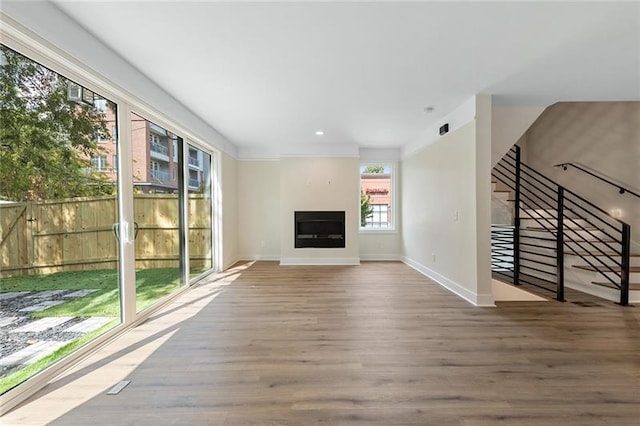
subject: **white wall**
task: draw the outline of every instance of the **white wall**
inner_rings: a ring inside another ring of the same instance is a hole
[[[235,263],[239,259],[238,254],[238,199],[237,195],[238,191],[237,178],[237,160],[225,154],[222,154],[221,163],[221,190],[222,214],[222,263],[223,269],[226,269]]]
[[[493,304],[493,291],[491,273],[491,171],[492,123],[492,101],[491,96],[479,94],[476,98],[475,131],[475,196],[476,206],[475,210],[476,224],[475,234],[476,240],[476,290],[479,304]]]
[[[240,258],[246,260],[280,260],[280,160],[240,160],[238,164],[238,250]]]
[[[402,259],[402,236],[399,230],[394,232],[361,232],[359,236],[360,254],[360,259],[364,261],[371,260],[389,261]]]
[[[565,171],[553,165],[565,162],[578,162],[601,172],[610,177],[634,188],[640,189],[640,102],[567,102],[555,104],[547,109],[525,134],[523,146],[524,161],[547,176],[610,212],[619,211],[620,219],[630,224],[632,228],[632,239],[636,245],[640,242],[640,199],[629,194],[619,194],[615,188],[572,168]]]
[[[293,231],[292,218],[289,224],[282,224],[281,205],[281,197],[289,195],[287,203],[298,202],[314,207],[308,208],[323,210],[340,209],[341,203],[352,204],[355,196],[356,203],[359,185],[353,194],[342,192],[343,202],[335,198],[334,193],[328,196],[325,192],[345,186],[338,182],[332,182],[338,187],[332,187],[316,176],[309,176],[310,190],[304,181],[303,193],[325,194],[302,201],[300,197],[291,192],[291,179],[285,179],[281,181],[281,160],[239,160],[238,165],[238,251],[240,260],[277,260],[281,259],[282,226]],[[361,232],[358,236],[358,253],[355,257],[365,260],[401,260],[401,250],[400,217],[398,217],[395,232]],[[348,174],[341,179],[349,181],[347,188],[359,184],[359,176],[354,175],[353,170],[355,162],[351,159],[329,158],[319,159],[289,158],[282,161],[306,169],[310,163],[319,164],[320,176],[333,168],[344,169],[338,173],[331,172],[332,176]],[[337,254],[332,249],[299,249],[293,251],[305,258],[313,254],[319,258],[312,262],[328,262],[335,256],[342,258],[338,262],[355,261],[353,251],[341,252]],[[347,245],[353,250],[353,231],[357,224],[350,223]],[[391,164],[397,160],[397,154],[385,157]],[[396,206],[401,202],[400,194],[396,194]],[[399,180],[399,165],[395,164],[397,168],[395,178]],[[291,260],[291,250],[285,260]],[[359,213],[359,209],[350,215]],[[299,175],[294,181],[301,179]]]
[[[402,235],[404,258],[406,262],[466,299],[477,305],[493,305],[491,285],[489,253],[490,217],[490,98],[478,97],[475,101],[475,118],[404,159],[401,170],[402,194]]]
[[[359,264],[359,162],[358,158],[335,158],[281,158],[280,163],[280,248],[282,264]],[[300,210],[332,210],[345,211],[346,248],[314,248],[294,249],[294,212]]]
[[[546,107],[535,106],[531,107],[527,106],[493,106],[491,117],[491,167],[495,166],[500,160],[521,137],[540,115],[544,111]]]

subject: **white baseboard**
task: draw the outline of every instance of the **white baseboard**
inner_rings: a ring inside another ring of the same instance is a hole
[[[404,256],[401,260],[406,264],[429,278],[437,282],[437,283],[475,306],[482,307],[495,307],[494,299],[492,294],[478,294],[469,290],[457,283],[445,277],[414,260]]]
[[[251,254],[246,254],[240,256],[240,259],[246,261],[279,261],[281,256],[277,255],[273,255]]]
[[[402,256],[401,256],[397,254],[361,254],[360,256],[360,260],[363,261],[402,261]]]
[[[238,262],[242,260],[241,258],[236,256],[237,257],[232,258],[232,260],[226,263],[228,264],[224,265],[223,266],[222,271],[224,271],[230,268]]]
[[[302,258],[304,257],[298,257],[294,258],[280,258],[280,265],[284,266],[301,265],[360,265],[360,258],[332,258],[310,257]]]

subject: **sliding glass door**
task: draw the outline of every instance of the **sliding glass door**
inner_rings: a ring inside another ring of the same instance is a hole
[[[181,266],[184,262],[184,245],[180,229],[181,216],[182,172],[183,163],[181,153],[182,141],[179,137],[163,128],[135,114],[131,114],[131,157],[133,172],[133,196],[136,276],[136,311],[139,312],[150,306],[158,300],[174,291],[186,282]]]
[[[188,145],[187,165],[188,171],[188,216],[189,238],[189,277],[197,276],[213,268],[212,219],[213,204],[212,191],[212,159],[211,155],[193,146]]]
[[[184,141],[181,136],[139,114],[131,113],[131,104],[121,99],[116,102],[27,58],[5,46],[0,45],[0,244],[0,394],[7,392],[66,357],[78,356],[77,350],[117,326],[132,324],[145,309],[215,267],[213,241],[212,154]],[[55,367],[42,374],[55,375]]]
[[[119,281],[118,206],[118,148],[116,103],[2,45],[0,51],[0,141],[0,290],[0,394],[7,391],[60,360],[121,322]]]

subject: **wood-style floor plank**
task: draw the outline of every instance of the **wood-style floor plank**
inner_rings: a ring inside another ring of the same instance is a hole
[[[2,418],[3,425],[50,424],[186,425],[193,424],[230,425],[532,425],[640,425],[640,310],[597,300],[587,306],[568,302],[532,302],[502,303],[496,308],[476,308],[402,263],[390,262],[365,262],[359,266],[282,267],[272,261],[238,265],[236,269],[202,284],[53,383],[27,403]],[[106,396],[107,388],[124,378],[132,382],[117,396]]]

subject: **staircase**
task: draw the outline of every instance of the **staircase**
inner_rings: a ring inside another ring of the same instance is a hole
[[[559,185],[520,161],[519,147],[514,146],[493,169],[492,224],[492,270],[495,278],[518,285],[525,284],[545,292],[552,293],[557,300],[564,300],[564,288],[567,287],[626,305],[630,302],[640,302],[640,255],[630,253],[630,226],[611,216],[605,211],[569,190]]]

